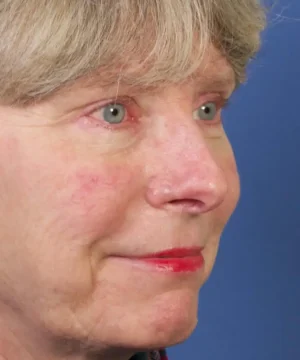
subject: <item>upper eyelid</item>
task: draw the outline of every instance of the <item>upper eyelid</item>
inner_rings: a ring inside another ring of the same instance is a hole
[[[206,98],[205,101],[198,102],[198,106],[197,104],[196,108],[197,109],[206,104],[211,103],[215,103],[217,107],[218,111],[219,110],[229,105],[229,102],[230,98],[228,97],[223,96],[219,94],[220,95],[215,95],[215,96],[210,98]]]
[[[90,114],[97,110],[99,110],[107,106],[112,105],[120,104],[124,106],[135,105],[137,105],[133,98],[127,97],[119,97],[119,98],[103,100],[101,102],[97,102],[91,105],[84,111],[86,116],[87,115]]]
[[[116,101],[113,99],[108,99],[100,101],[99,101],[89,105],[87,107],[83,107],[76,117],[76,119],[79,119],[83,117],[87,117],[90,116],[97,111],[98,111],[111,104],[116,103],[116,104],[120,103],[120,101]]]

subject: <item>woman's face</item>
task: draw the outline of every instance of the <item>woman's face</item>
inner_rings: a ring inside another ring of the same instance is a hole
[[[179,86],[172,85],[159,89],[134,94],[124,88],[77,87],[41,104],[19,109],[0,107],[0,255],[0,311],[5,310],[5,317],[21,323],[27,334],[43,334],[54,339],[70,339],[93,346],[150,348],[174,344],[187,338],[196,326],[198,293],[213,267],[222,230],[235,207],[239,196],[239,183],[233,153],[222,126],[220,112],[226,98],[230,96],[234,87],[233,73],[227,62],[212,50],[207,55],[207,65],[200,69],[198,77]],[[203,247],[204,265],[196,270],[174,272],[171,267],[159,268],[155,266],[122,258],[137,257],[174,248],[190,248]]]

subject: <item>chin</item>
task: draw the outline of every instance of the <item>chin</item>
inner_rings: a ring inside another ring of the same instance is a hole
[[[164,331],[156,334],[151,334],[153,335],[152,340],[149,345],[149,349],[156,349],[168,347],[176,345],[181,343],[187,340],[192,334],[196,327],[198,321],[196,316],[189,321],[181,321],[180,323],[176,320],[177,327],[174,328],[174,323],[166,324],[164,327]]]
[[[145,314],[141,314],[139,330],[136,332],[135,343],[139,348],[148,349],[162,348],[171,346],[183,342],[192,334],[196,327],[198,320],[198,294],[190,291],[176,291],[158,296],[152,302],[148,304]]]

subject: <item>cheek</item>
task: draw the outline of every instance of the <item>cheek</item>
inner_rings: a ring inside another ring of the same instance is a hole
[[[227,185],[227,192],[224,200],[222,204],[219,208],[222,213],[224,218],[228,220],[235,208],[239,199],[240,193],[240,181],[234,154],[229,140],[225,132],[224,132],[222,137],[211,145],[211,151],[218,166],[221,170],[224,176],[224,179]]]
[[[235,158],[231,146],[226,137],[224,137],[221,142],[220,140],[213,149],[215,155],[215,159],[224,176],[224,180],[227,185],[227,191],[225,195],[224,200],[219,207],[214,210],[215,227],[216,231],[216,237],[219,237],[230,217],[235,209],[239,199],[240,193],[240,183]]]
[[[131,199],[137,190],[137,187],[134,181],[134,171],[126,166],[108,165],[97,169],[83,168],[79,168],[70,175],[69,175],[65,186],[66,190],[66,195],[61,199],[60,204],[61,211],[65,214],[66,221],[71,228],[81,233],[95,233],[95,235],[105,236],[111,232],[111,230],[121,225],[126,215],[126,210]]]
[[[213,223],[213,230],[211,234],[210,240],[207,247],[204,251],[204,256],[207,262],[204,276],[205,282],[209,276],[214,265],[217,253],[221,235],[225,227],[237,204],[240,194],[240,187],[239,178],[234,157],[232,153],[229,153],[225,156],[223,156],[220,166],[222,169],[227,183],[228,189],[225,197],[223,203],[219,207],[215,209],[213,213],[214,215],[211,219]]]
[[[219,215],[221,219],[222,217],[224,227],[235,209],[239,199],[240,195],[240,184],[239,177],[234,156],[231,151],[227,156],[223,158],[223,164],[222,168],[226,179],[228,190],[225,198],[222,204],[219,209]]]
[[[138,188],[138,176],[141,172],[131,163],[122,158],[116,160],[106,159],[98,160],[87,165],[82,165],[86,160],[72,156],[65,162],[62,155],[66,153],[65,151],[55,152],[55,156],[45,151],[32,151],[26,147],[22,147],[16,139],[12,138],[1,142],[0,147],[1,152],[0,171],[0,187],[8,197],[6,207],[10,206],[14,215],[10,220],[20,222],[19,227],[27,227],[37,235],[42,233],[44,237],[56,239],[77,239],[89,241],[91,234],[95,237],[105,235],[122,222],[126,214],[126,210],[131,198],[135,196]],[[26,213],[26,222],[23,220]]]

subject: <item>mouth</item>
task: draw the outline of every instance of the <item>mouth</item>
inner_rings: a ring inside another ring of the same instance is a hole
[[[166,273],[178,273],[195,272],[201,269],[204,265],[204,258],[202,252],[204,248],[196,247],[191,248],[176,248],[170,249],[155,253],[145,255],[137,257],[131,257],[123,258],[132,262],[133,265],[140,267],[149,268],[149,269]]]
[[[191,248],[174,248],[151,254],[147,254],[139,258],[147,259],[156,258],[184,258],[200,256],[202,254],[203,248],[197,247],[193,247]]]

